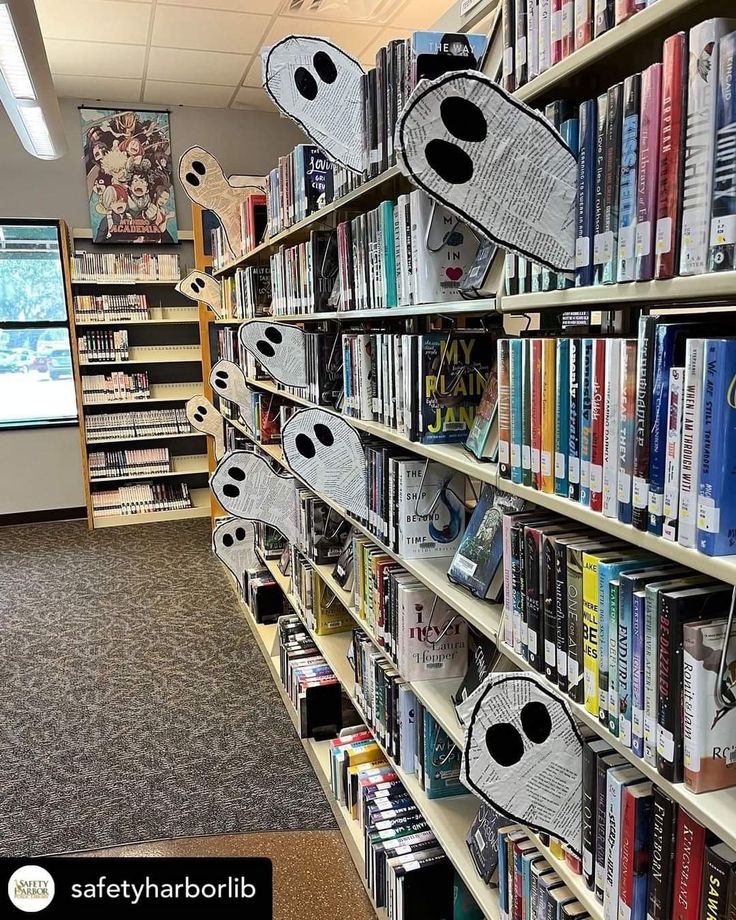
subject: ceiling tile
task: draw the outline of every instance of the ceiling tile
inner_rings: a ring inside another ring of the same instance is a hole
[[[290,35],[310,35],[327,38],[342,49],[351,54],[358,55],[381,31],[379,27],[343,22],[316,21],[305,17],[279,17],[269,30],[262,43],[265,46],[269,46]]]
[[[260,47],[263,34],[270,20],[268,16],[231,12],[160,5],[156,6],[152,44],[157,46],[250,54]],[[197,79],[198,74],[191,74],[189,79]]]
[[[151,47],[147,70],[147,78],[163,81],[180,82],[190,82],[194,76],[201,76],[201,82],[206,84],[235,85],[239,83],[250,60],[249,56],[230,53]]]
[[[53,39],[46,39],[45,44],[50,67],[52,74],[80,75],[85,76],[107,76],[127,78],[142,77],[146,46]]]
[[[84,39],[88,41],[145,44],[147,40],[151,6],[148,4],[118,0],[35,0],[44,39]]]
[[[274,105],[264,90],[247,87],[241,87],[234,101],[234,105],[273,111]]]
[[[119,101],[131,103],[136,102],[140,99],[141,79],[126,79],[110,77],[85,77],[58,75],[53,78],[57,93],[60,98],[77,98],[87,100]]]
[[[445,0],[409,0],[404,6],[391,20],[391,24],[398,27],[411,30],[429,30],[448,10],[452,4]]]
[[[159,5],[170,5],[223,10],[239,12],[262,13],[274,14],[283,0],[159,0]]]
[[[175,105],[215,107],[227,107],[234,90],[235,86],[221,86],[192,83],[168,82],[148,79],[145,84],[144,101],[154,103]]]
[[[409,39],[412,34],[410,31],[400,29],[393,27],[388,27],[381,32],[360,55],[360,59],[363,64],[367,66],[373,66],[378,49],[388,44],[391,40],[398,39]]]
[[[254,57],[243,82],[244,86],[258,88],[262,87],[262,63],[260,53],[253,56]]]

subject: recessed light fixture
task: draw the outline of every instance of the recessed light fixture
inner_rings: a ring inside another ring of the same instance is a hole
[[[59,107],[51,76],[34,3],[27,0],[0,0],[0,99],[25,149],[40,159],[54,159],[63,155],[67,146]]]

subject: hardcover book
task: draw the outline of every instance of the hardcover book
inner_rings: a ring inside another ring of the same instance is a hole
[[[710,271],[733,270],[736,266],[736,155],[734,151],[734,136],[736,132],[736,32],[732,32],[719,39],[719,73],[714,176],[712,198],[708,267]]]

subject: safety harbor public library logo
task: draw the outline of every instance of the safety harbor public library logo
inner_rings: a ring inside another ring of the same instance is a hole
[[[25,865],[16,870],[11,876],[8,883],[8,894],[11,902],[15,907],[24,912],[36,912],[46,909],[53,899],[55,891],[55,884],[53,878],[47,870],[37,865]]]

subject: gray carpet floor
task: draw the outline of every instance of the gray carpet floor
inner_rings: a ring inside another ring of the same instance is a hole
[[[210,554],[208,520],[104,529],[90,534],[82,522],[0,528],[0,855],[35,855],[184,835],[335,827],[334,819],[263,660],[217,560]]]

